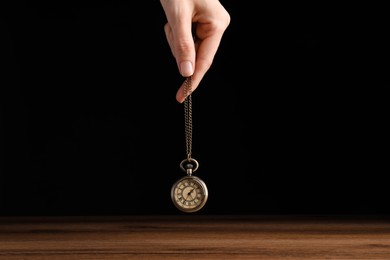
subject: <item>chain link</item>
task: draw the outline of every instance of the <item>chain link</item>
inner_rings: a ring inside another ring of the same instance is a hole
[[[187,160],[191,160],[192,150],[192,126],[193,128],[192,119],[192,76],[191,76],[187,78],[186,79],[184,86],[184,98],[185,96],[184,105],[185,126],[185,130],[186,146]]]

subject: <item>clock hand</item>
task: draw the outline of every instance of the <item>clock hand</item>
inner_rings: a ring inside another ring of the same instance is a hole
[[[189,192],[187,194],[187,199],[190,195],[193,200],[192,192],[196,189],[194,188]]]

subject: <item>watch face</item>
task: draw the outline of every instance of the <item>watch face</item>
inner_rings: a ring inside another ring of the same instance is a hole
[[[178,180],[173,186],[171,190],[171,194],[172,200],[175,206],[180,210],[186,212],[193,212],[197,211],[202,208],[205,204],[207,200],[208,196],[208,191],[206,186],[204,182],[200,178],[192,176],[187,176]]]

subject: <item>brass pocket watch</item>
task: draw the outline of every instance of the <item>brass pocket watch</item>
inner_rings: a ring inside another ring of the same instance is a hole
[[[208,198],[208,190],[206,184],[199,178],[191,175],[199,168],[199,163],[191,157],[192,153],[192,90],[191,86],[192,82],[192,77],[188,77],[185,82],[184,87],[184,93],[185,97],[184,104],[185,128],[186,147],[187,157],[180,164],[180,168],[188,175],[175,182],[171,189],[171,197],[174,205],[180,210],[187,213],[199,211],[205,204]]]
[[[192,159],[186,159],[181,162],[180,166],[188,175],[177,180],[172,187],[171,192],[171,197],[174,204],[181,211],[190,213],[195,212],[201,209],[205,204],[207,200],[208,196],[208,190],[206,184],[199,178],[191,175],[198,169],[199,165],[195,159],[191,158]]]

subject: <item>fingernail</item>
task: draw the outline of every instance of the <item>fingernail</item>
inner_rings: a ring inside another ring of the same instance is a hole
[[[180,63],[180,71],[182,76],[184,77],[188,77],[192,75],[193,73],[193,67],[191,62],[189,61],[184,61]]]

